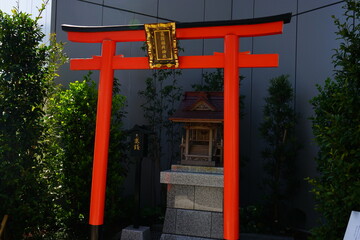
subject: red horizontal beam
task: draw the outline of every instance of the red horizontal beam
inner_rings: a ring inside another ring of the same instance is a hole
[[[102,43],[103,40],[111,40],[117,42],[129,42],[142,41],[146,41],[146,37],[145,32],[144,30],[133,30],[129,31],[120,31],[98,32],[68,32],[68,40],[72,41],[73,42],[96,43]]]
[[[216,53],[215,55],[201,56],[179,56],[180,69],[191,68],[224,68],[224,53]],[[238,56],[239,60],[238,60],[240,68],[278,67],[278,54],[253,54],[255,55],[239,53]],[[113,69],[121,70],[142,69],[150,69],[147,57],[124,57],[120,55],[113,57]],[[71,59],[70,64],[71,70],[101,70],[102,57],[98,56],[94,56],[93,58],[89,59]]]
[[[252,37],[270,35],[277,34],[281,34],[283,30],[283,21],[276,22],[264,23],[259,24],[243,25],[224,26],[206,27],[184,28],[180,28],[176,30],[176,39],[196,39],[219,38],[224,38],[225,36],[230,34],[239,36],[240,37]],[[125,42],[142,41],[146,41],[145,30],[132,30],[128,31],[118,31],[96,32],[68,32],[68,39],[73,42],[100,43],[104,40],[111,40],[117,42]]]

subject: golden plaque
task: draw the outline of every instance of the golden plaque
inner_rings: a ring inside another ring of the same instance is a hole
[[[175,23],[170,23],[145,24],[145,28],[147,41],[146,40],[149,59],[150,68],[159,68],[166,67],[170,68],[173,67],[177,68],[179,66],[178,57],[178,51],[177,47],[176,36]]]

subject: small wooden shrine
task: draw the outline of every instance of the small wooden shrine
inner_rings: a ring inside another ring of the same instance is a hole
[[[223,105],[223,92],[185,92],[184,97],[178,109],[170,119],[171,121],[184,123],[184,133],[182,137],[180,148],[181,148],[181,164],[186,165],[209,166],[222,166],[223,162]]]

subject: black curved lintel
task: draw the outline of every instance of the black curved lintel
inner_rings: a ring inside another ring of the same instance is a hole
[[[285,14],[277,15],[265,17],[257,18],[236,20],[220,21],[195,22],[176,23],[176,28],[184,28],[205,27],[223,26],[240,25],[246,25],[266,23],[282,21],[286,24],[286,23],[290,23],[291,19],[292,13],[287,13]],[[118,31],[141,30],[145,29],[143,24],[135,25],[124,25],[102,26],[80,26],[64,24],[62,26],[62,30],[66,32],[99,32]]]

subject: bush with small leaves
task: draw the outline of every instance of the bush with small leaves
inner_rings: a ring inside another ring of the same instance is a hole
[[[44,36],[38,23],[39,17],[33,19],[32,16],[14,9],[10,15],[0,11],[0,204],[0,218],[5,214],[9,214],[8,233],[13,239],[17,239],[42,237],[45,232],[49,231],[54,219],[51,209],[52,202],[48,192],[48,180],[44,174],[50,163],[42,160],[45,154],[43,137],[44,125],[43,119],[44,115],[44,107],[47,97],[53,90],[53,79],[57,76],[56,71],[59,65],[63,63],[65,58],[62,54],[62,45],[55,42],[53,37],[50,45],[41,44]],[[46,8],[44,3],[39,12]]]
[[[316,200],[316,209],[321,215],[321,220],[318,227],[313,230],[314,235],[313,239],[321,239],[334,240],[343,238],[349,217],[352,210],[360,211],[360,180],[359,176],[360,168],[360,66],[360,2],[356,0],[345,0],[344,6],[345,12],[344,23],[334,17],[335,24],[338,28],[337,34],[341,42],[333,57],[333,61],[335,69],[335,78],[326,80],[324,86],[317,85],[319,93],[311,101],[315,114],[312,118],[312,127],[316,142],[319,146],[319,153],[317,159],[317,166],[320,176],[307,179],[313,187],[312,191]]]
[[[95,131],[97,98],[98,94],[96,84],[90,77],[92,73],[88,73],[81,82],[77,81],[69,84],[69,89],[59,89],[48,102],[47,107],[48,141],[52,144],[51,151],[47,157],[51,159],[56,159],[57,167],[56,175],[58,186],[54,188],[56,199],[55,203],[57,207],[55,210],[57,215],[59,230],[63,230],[68,239],[87,239],[89,233],[88,232],[89,207]],[[122,119],[124,115],[123,109],[126,101],[124,96],[119,94],[119,85],[115,79],[113,94],[112,112],[107,181],[105,224],[111,224],[121,217],[122,211],[120,206],[121,198],[121,188],[127,171],[126,162],[126,137],[122,128]]]

